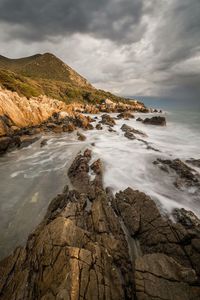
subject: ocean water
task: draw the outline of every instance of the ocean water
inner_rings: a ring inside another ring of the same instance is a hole
[[[0,158],[0,189],[1,193],[0,202],[0,257],[6,256],[17,246],[24,243],[31,232],[44,216],[48,205],[52,198],[62,191],[63,187],[70,182],[67,177],[67,170],[78,152],[88,147],[92,149],[92,161],[98,158],[102,159],[104,171],[104,187],[110,186],[114,193],[129,187],[142,191],[151,196],[158,206],[162,213],[170,214],[175,207],[183,207],[193,211],[200,217],[200,199],[193,189],[181,191],[174,186],[175,174],[167,174],[152,163],[158,158],[172,159],[179,158],[184,161],[190,158],[200,159],[200,110],[183,107],[150,104],[149,106],[163,108],[163,114],[167,120],[167,127],[145,125],[135,120],[139,115],[143,118],[155,114],[135,114],[135,119],[125,120],[116,120],[115,132],[109,132],[106,125],[102,131],[95,130],[83,132],[88,137],[85,142],[78,142],[76,133],[44,137],[48,139],[46,147],[40,148],[40,140],[27,148],[9,153]],[[120,128],[124,123],[137,129],[141,130],[147,134],[146,138],[141,137],[161,152],[148,149],[143,142],[136,140],[127,140]],[[99,114],[97,122],[101,119]],[[197,167],[196,171],[200,172]]]

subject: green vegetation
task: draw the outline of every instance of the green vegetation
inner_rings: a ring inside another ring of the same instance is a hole
[[[0,56],[0,85],[12,91],[16,91],[19,95],[25,96],[29,98],[33,96],[38,96],[42,94],[68,103],[76,101],[77,102],[95,104],[106,98],[110,99],[117,102],[120,101],[125,102],[125,98],[118,97],[108,92],[96,89],[84,78],[77,73],[52,54],[47,53],[42,55],[38,54],[30,57],[19,59],[10,59]]]

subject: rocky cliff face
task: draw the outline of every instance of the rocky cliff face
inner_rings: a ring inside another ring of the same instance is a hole
[[[54,113],[62,111],[68,111],[67,105],[60,101],[43,96],[28,99],[25,97],[21,97],[16,93],[11,92],[7,90],[0,88],[0,136],[9,135],[12,131],[13,127],[15,127],[14,129],[32,126],[40,124],[48,119]]]
[[[100,159],[91,164],[91,150],[86,150],[83,155],[78,155],[69,170],[68,174],[74,189],[70,190],[67,188],[51,202],[44,220],[29,237],[26,247],[17,249],[14,253],[0,263],[0,299],[74,299],[107,299],[120,300],[124,299],[151,300],[161,299],[166,300],[189,300],[200,299],[200,228],[194,217],[184,210],[177,210],[175,216],[176,222],[173,222],[166,217],[161,216],[154,202],[143,193],[129,188],[119,193],[114,197],[109,189],[104,189],[102,184],[103,168]],[[93,181],[90,176],[91,171],[95,176]],[[186,215],[190,222],[183,222]]]

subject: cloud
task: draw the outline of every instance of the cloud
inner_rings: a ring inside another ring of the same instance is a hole
[[[18,57],[30,55],[40,52],[53,52],[80,73],[86,77],[97,87],[109,90],[122,95],[132,96],[183,98],[191,98],[200,99],[200,33],[200,0],[170,0],[166,1],[154,0],[104,0],[100,1],[92,0],[78,1],[64,0],[35,1],[21,0],[0,0],[0,35],[2,54],[12,57]]]
[[[48,0],[50,1],[42,0],[1,0],[0,5],[0,20],[8,24],[13,25],[12,30],[12,37],[15,36],[22,38],[28,41],[36,40],[58,36],[63,36],[67,34],[84,33],[94,35],[100,38],[106,38],[118,42],[131,42],[139,40],[144,30],[144,24],[142,24],[143,1],[137,0],[100,0],[102,1],[96,0]]]

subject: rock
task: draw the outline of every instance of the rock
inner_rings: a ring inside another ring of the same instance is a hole
[[[95,174],[102,174],[102,167],[101,160],[100,159],[96,160],[91,166],[92,171],[93,170]]]
[[[126,119],[127,120],[131,118],[134,118],[134,116],[131,112],[127,111],[123,112],[118,115],[117,116],[118,119]]]
[[[21,148],[28,147],[30,145],[34,143],[39,140],[40,137],[35,137],[31,138],[26,136],[22,136],[21,138],[20,136],[20,142],[21,140],[20,147]]]
[[[1,137],[0,140],[0,153],[4,153],[8,148],[12,141],[13,140],[9,137]]]
[[[175,217],[176,222],[181,223],[184,227],[191,228],[199,227],[200,229],[200,221],[192,211],[188,211],[183,208],[179,209],[174,209],[173,213],[174,219]]]
[[[135,135],[131,132],[130,131],[126,131],[128,132],[125,132],[124,136],[129,139],[132,140],[136,139]]]
[[[132,133],[141,135],[145,137],[147,137],[147,136],[144,132],[137,130],[132,127],[129,126],[125,124],[123,124],[121,128],[122,131],[128,133]]]
[[[20,146],[21,142],[19,137],[18,136],[14,136],[12,137],[0,137],[0,154],[2,154],[9,150],[15,149],[16,148]]]
[[[104,190],[102,183],[102,165],[100,160],[95,161],[91,166],[95,173],[95,178],[92,182],[89,175],[91,155],[91,150],[86,149],[84,153],[77,156],[68,171],[69,178],[74,190],[65,187],[63,193],[54,198],[50,204],[46,215],[43,221],[29,237],[25,247],[18,247],[14,253],[0,262],[0,295],[2,300],[12,299],[19,300],[47,299],[124,300],[161,299],[170,300],[174,299],[189,300],[200,299],[200,231],[195,220],[189,228],[187,222],[174,223],[168,218],[161,215],[153,200],[143,193],[129,188],[114,195],[108,188]]]
[[[111,127],[109,125],[108,130],[110,132],[116,132],[116,130],[115,130]]]
[[[41,148],[47,145],[47,141],[49,141],[47,139],[43,139],[40,144]]]
[[[136,121],[143,122],[143,119],[140,117],[139,116],[136,120]]]
[[[200,168],[200,159],[195,159],[191,158],[193,159],[186,160],[186,163],[192,164],[194,166]]]
[[[167,168],[168,173],[171,170],[175,171],[175,172],[177,176],[174,183],[175,186],[180,189],[191,187],[198,187],[196,188],[200,189],[200,175],[193,169],[188,166],[183,162],[179,159],[169,160],[157,159],[157,165],[162,169],[161,167],[165,166],[165,171],[167,166],[168,170]]]
[[[114,119],[109,115],[108,114],[104,114],[100,117],[102,117],[101,123],[112,127],[116,124]]]
[[[191,285],[196,283],[197,278],[194,270],[190,268],[185,268],[175,261],[174,259],[162,254],[156,253],[158,254],[151,254],[145,255],[136,259],[135,268],[136,295],[138,300],[149,299],[170,299],[168,300],[177,299],[185,300],[194,299],[198,299],[200,296],[200,289],[197,287]]]
[[[76,130],[76,128],[74,124],[70,122],[66,125],[62,125],[64,126],[62,127],[64,132],[74,132],[72,131]]]
[[[79,132],[77,132],[78,140],[83,141],[85,141],[86,140],[86,136]]]
[[[97,131],[98,130],[102,130],[103,128],[99,122],[96,126]]]
[[[155,116],[151,118],[147,118],[143,120],[143,123],[149,125],[153,125],[166,126],[166,121],[165,117],[157,116]]]

